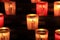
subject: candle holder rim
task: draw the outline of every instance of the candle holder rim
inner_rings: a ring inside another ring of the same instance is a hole
[[[0,13],[0,15],[5,15],[2,13]]]
[[[54,3],[60,3],[60,1],[54,1]]]
[[[46,31],[47,32],[49,30],[42,28],[38,29],[36,29],[36,32],[40,30],[40,31]],[[42,29],[43,30],[41,30],[41,29]]]
[[[56,29],[55,32],[56,32],[60,31],[60,29]]]
[[[27,14],[27,17],[32,16],[39,16],[36,14]]]
[[[45,1],[40,1],[42,2],[37,2],[37,4],[44,3],[45,4],[49,2]]]
[[[0,29],[6,29],[10,30],[10,28],[8,27],[0,27]]]

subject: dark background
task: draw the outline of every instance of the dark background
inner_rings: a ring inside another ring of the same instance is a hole
[[[16,3],[16,15],[12,16],[14,15],[7,15],[5,14],[4,3],[2,2],[0,2],[0,12],[4,13],[5,21],[4,19],[4,24],[5,28],[6,26],[10,28],[11,32],[10,40],[19,40],[17,39],[22,40],[35,40],[35,31],[33,30],[27,30],[26,17],[27,14],[32,14],[32,13],[36,14],[36,3],[31,3],[30,0],[12,0],[10,1],[15,1]],[[54,5],[53,7],[54,3],[54,1],[59,1],[57,0],[41,0],[43,1],[47,1],[49,3],[48,6],[49,7],[48,12],[48,16],[41,16],[39,19],[39,28],[44,28],[48,29],[49,33],[49,38],[48,36],[49,39],[47,40],[54,40],[54,35],[55,31],[54,33],[55,29],[56,29],[60,28],[60,17],[54,17],[54,13],[53,9]],[[52,10],[52,11],[51,12],[51,10]]]

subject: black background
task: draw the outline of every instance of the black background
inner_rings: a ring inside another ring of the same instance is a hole
[[[29,14],[33,14],[31,13],[36,14],[36,3],[31,3],[31,1],[29,0],[12,0],[10,1],[15,1],[16,3],[16,15],[12,16],[14,15],[6,15],[4,7],[4,3],[2,2],[0,2],[0,12],[4,13],[4,17],[5,17],[4,21],[4,25],[5,27],[9,27],[11,31],[10,40],[19,40],[17,39],[22,40],[35,40],[35,31],[33,30],[28,30],[27,28],[26,19],[26,15]],[[54,35],[55,31],[54,33],[55,29],[56,29],[60,28],[60,17],[54,17],[54,10],[53,12],[54,5],[54,1],[60,1],[58,0],[41,0],[43,1],[47,1],[48,3],[48,8],[49,6],[48,12],[48,16],[41,16],[39,19],[39,28],[44,28],[48,29],[49,33],[49,38],[48,36],[49,39],[47,40],[54,40]],[[51,10],[52,10],[52,11],[51,12]]]

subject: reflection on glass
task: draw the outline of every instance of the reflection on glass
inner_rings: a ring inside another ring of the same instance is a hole
[[[4,2],[4,6],[6,15],[15,15],[16,9],[16,2],[10,1],[8,2]]]
[[[37,29],[36,28],[35,33],[36,40],[48,40],[48,30],[47,29],[39,28],[41,29]]]
[[[47,16],[48,10],[48,3],[46,2],[41,1],[40,3],[36,3],[36,13],[40,16]]]
[[[2,13],[0,13],[0,27],[4,26],[4,14]]]
[[[60,16],[60,1],[56,1],[55,3],[54,1],[54,16]]]
[[[34,14],[28,14],[27,17],[27,29],[30,30],[34,30],[38,28],[38,22],[39,18],[38,15]]]
[[[55,32],[55,40],[60,40],[60,29],[56,29]]]
[[[6,27],[1,27],[0,30],[0,40],[10,40],[10,29]]]

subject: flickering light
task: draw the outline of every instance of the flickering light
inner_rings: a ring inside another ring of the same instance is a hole
[[[39,28],[41,29],[37,29],[36,28],[35,33],[36,40],[48,40],[48,30],[47,29]]]
[[[4,4],[6,15],[15,15],[16,9],[16,2],[10,1],[8,2],[4,2]]]
[[[30,30],[34,30],[38,28],[38,22],[39,18],[38,15],[34,14],[28,14],[27,17],[27,29]]]
[[[0,30],[0,40],[10,40],[10,29],[6,27],[1,27]]]
[[[56,1],[55,3],[54,1],[54,16],[60,16],[60,1]]]
[[[48,12],[48,3],[46,2],[40,1],[42,2],[36,3],[36,13],[40,16],[47,16]]]
[[[2,13],[0,13],[0,27],[3,27],[4,25],[4,14]]]
[[[55,40],[60,40],[60,29],[56,29],[55,32]]]

